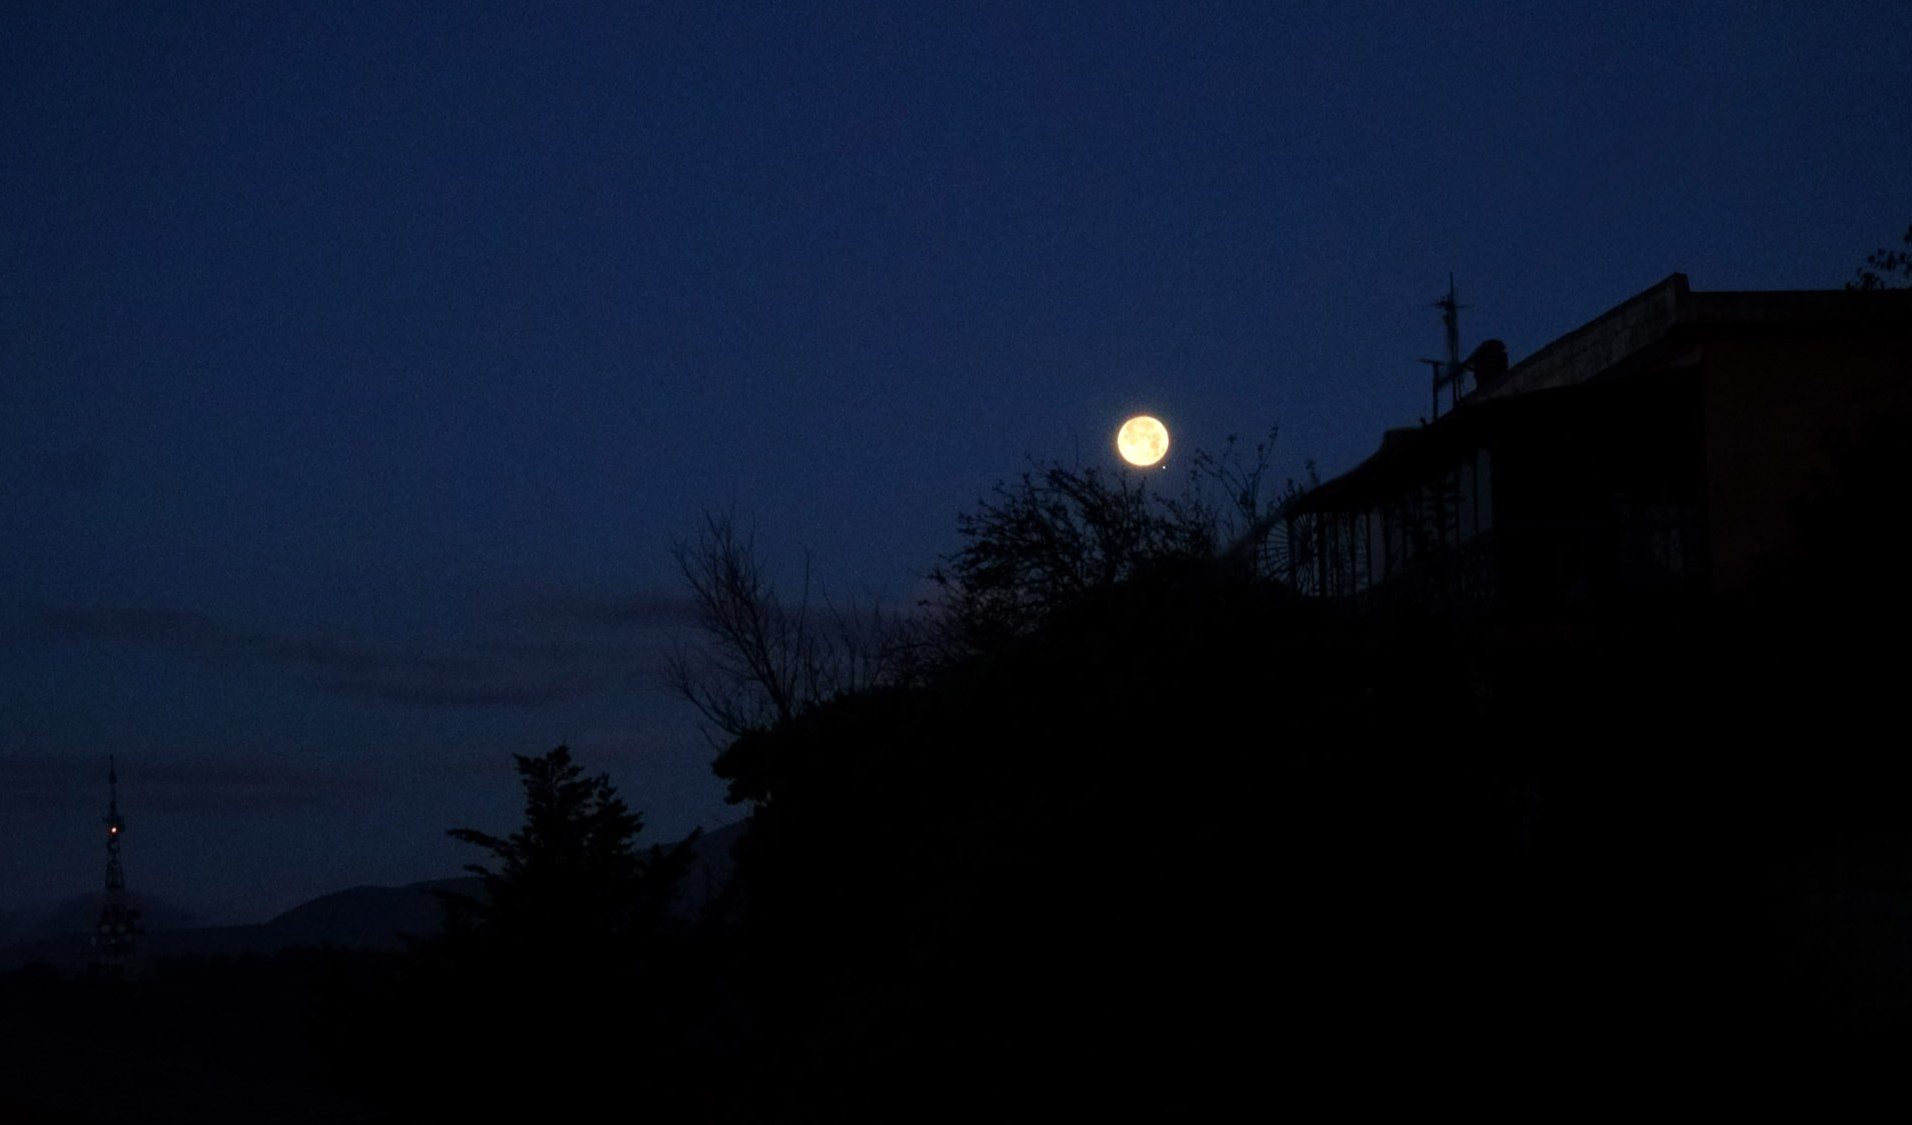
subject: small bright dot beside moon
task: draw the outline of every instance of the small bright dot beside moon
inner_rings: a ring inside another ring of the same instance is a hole
[[[1134,417],[1125,422],[1116,435],[1117,450],[1124,460],[1137,467],[1147,467],[1157,464],[1165,457],[1169,447],[1169,435],[1166,427],[1157,419],[1144,415]]]

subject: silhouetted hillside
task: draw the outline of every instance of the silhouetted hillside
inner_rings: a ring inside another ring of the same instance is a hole
[[[423,936],[436,932],[440,924],[438,905],[431,892],[437,888],[469,889],[477,880],[466,878],[425,882],[397,888],[364,886],[324,896],[288,911],[263,924],[182,929],[164,925],[167,913],[161,912],[162,925],[149,925],[139,948],[151,960],[189,956],[269,955],[287,949],[328,945],[348,949],[394,950],[402,947],[404,934]],[[62,909],[56,935],[0,949],[0,971],[40,961],[69,970],[83,966],[94,958],[90,941],[91,917],[77,928],[72,924],[86,904],[77,900]]]
[[[393,950],[404,948],[406,936],[425,938],[440,931],[443,911],[433,891],[446,890],[467,894],[481,894],[479,879],[466,876],[391,887],[361,886],[321,896],[257,925],[193,928],[187,913],[155,899],[136,897],[147,933],[140,946],[150,959],[190,956],[263,956],[294,948],[330,946],[342,949]],[[41,961],[70,971],[88,964],[94,956],[90,935],[98,915],[99,894],[72,897],[28,925],[16,925],[21,938],[0,947],[0,972]],[[732,868],[730,850],[745,830],[741,822],[701,837],[693,845],[694,861],[674,913],[683,920],[695,918],[708,898],[723,888]]]

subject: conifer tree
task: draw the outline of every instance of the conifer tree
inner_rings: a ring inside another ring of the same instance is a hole
[[[443,893],[453,937],[474,940],[508,955],[619,958],[656,933],[688,867],[696,834],[668,851],[658,846],[643,854],[634,844],[643,821],[616,792],[607,775],[586,776],[563,744],[541,756],[514,756],[526,797],[523,827],[506,838],[471,828],[450,829],[451,837],[485,848],[496,857],[495,865],[467,865],[483,882],[483,897]]]

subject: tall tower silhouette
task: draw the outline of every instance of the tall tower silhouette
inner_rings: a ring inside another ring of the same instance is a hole
[[[117,807],[117,784],[116,763],[109,757],[109,807],[105,817],[107,858],[104,889],[97,930],[93,939],[96,949],[98,970],[102,976],[117,978],[124,977],[137,952],[138,923],[141,912],[133,906],[127,894],[121,854],[121,841],[126,824]]]

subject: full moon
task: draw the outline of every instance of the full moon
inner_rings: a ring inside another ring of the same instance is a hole
[[[1116,436],[1117,449],[1123,459],[1134,466],[1145,467],[1155,465],[1165,457],[1169,447],[1169,435],[1165,426],[1155,418],[1144,415],[1131,418],[1123,424]]]

